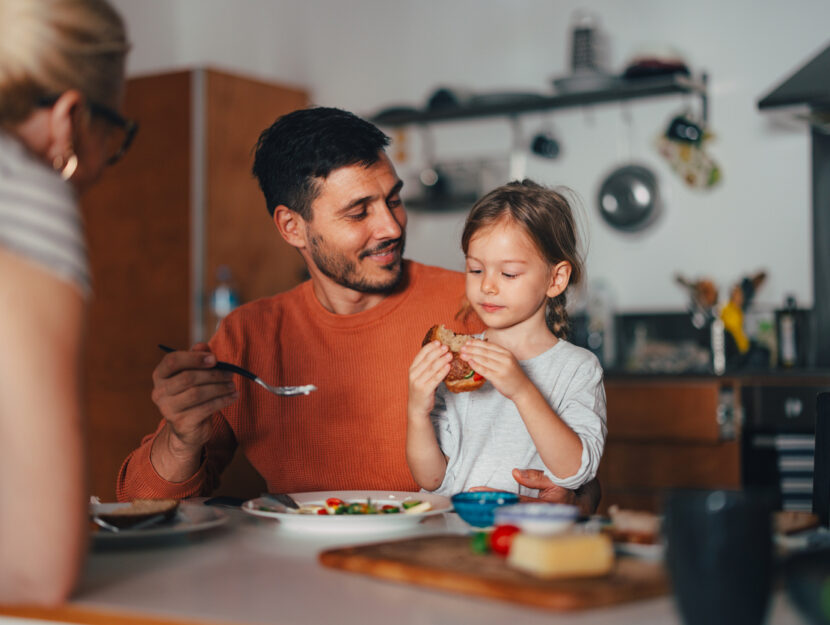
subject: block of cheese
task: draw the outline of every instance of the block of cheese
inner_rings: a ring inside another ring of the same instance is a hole
[[[509,565],[517,569],[545,578],[583,577],[600,576],[610,572],[614,563],[614,551],[611,539],[606,534],[593,534],[573,533],[550,536],[535,535],[522,532],[513,538],[507,561]]]

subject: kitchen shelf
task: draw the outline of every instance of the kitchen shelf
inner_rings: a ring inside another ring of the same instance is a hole
[[[676,94],[695,94],[701,99],[701,117],[705,123],[708,114],[707,89],[707,76],[704,72],[699,78],[677,74],[657,77],[629,79],[620,77],[611,79],[611,85],[601,89],[560,93],[552,95],[534,94],[512,98],[506,98],[500,102],[486,103],[429,110],[419,110],[402,108],[385,110],[370,118],[372,122],[383,126],[398,127],[414,124],[424,124],[502,116],[517,116],[521,114],[563,108],[581,107],[600,103]]]

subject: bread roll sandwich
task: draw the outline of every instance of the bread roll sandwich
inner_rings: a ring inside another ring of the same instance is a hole
[[[432,341],[437,340],[448,346],[453,356],[451,363],[451,368],[444,380],[447,389],[455,393],[472,391],[481,387],[486,380],[474,371],[467,362],[460,358],[458,353],[461,348],[472,336],[461,334],[456,334],[442,325],[434,325],[428,331],[422,343],[423,346]]]

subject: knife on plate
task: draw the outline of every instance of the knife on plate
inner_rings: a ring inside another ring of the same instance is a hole
[[[261,494],[262,498],[271,500],[279,503],[289,508],[294,509],[299,509],[299,505],[290,495],[282,493],[272,493],[266,492]]]

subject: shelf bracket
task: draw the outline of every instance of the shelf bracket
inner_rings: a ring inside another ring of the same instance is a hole
[[[708,109],[708,73],[703,72],[700,79],[702,85],[702,89],[699,95],[701,102],[701,117],[704,125],[708,125],[709,110]]]

